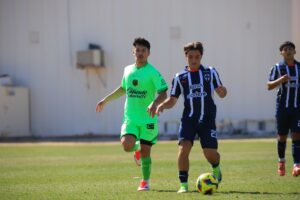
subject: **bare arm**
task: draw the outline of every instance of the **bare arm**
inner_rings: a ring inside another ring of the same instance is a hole
[[[121,86],[119,87],[110,94],[105,97],[97,103],[96,108],[96,112],[98,112],[102,111],[105,105],[105,104],[118,98],[122,96],[126,93],[124,89]]]
[[[168,98],[162,103],[158,106],[155,113],[159,116],[159,114],[163,112],[164,109],[169,109],[173,107],[177,102],[178,99],[175,97],[170,97]]]
[[[147,111],[152,118],[155,116],[155,113],[158,105],[162,102],[167,98],[167,90],[160,92],[158,96],[156,98],[148,107]]]
[[[216,91],[216,92],[220,98],[224,98],[227,94],[227,90],[226,87],[222,86],[220,86],[214,90]]]
[[[281,84],[287,82],[290,78],[287,74],[283,76],[282,76],[279,78],[273,81],[269,81],[267,84],[268,90],[271,90],[275,88]]]

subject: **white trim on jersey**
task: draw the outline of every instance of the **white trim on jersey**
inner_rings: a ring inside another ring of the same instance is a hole
[[[183,92],[183,87],[179,79],[179,76],[178,79],[178,83],[180,87],[181,91],[182,94]]]
[[[276,69],[278,73],[278,77],[281,77],[281,73],[279,67],[279,63],[276,64]],[[283,91],[283,86],[284,85],[280,84],[281,91]]]
[[[179,76],[185,73],[187,73],[186,71],[182,71],[182,72],[176,74],[174,80],[174,85],[171,91],[171,95],[174,95],[176,93],[177,85],[178,83],[179,85],[181,90],[181,94],[183,91],[183,87],[180,81]]]
[[[215,69],[213,68],[212,67],[213,73],[215,76],[218,86],[222,85],[221,84],[220,79]]]
[[[288,106],[289,102],[290,90],[290,86],[287,87],[286,103],[286,109]],[[286,71],[288,76],[290,77],[290,74],[288,66],[286,64]],[[287,84],[290,85],[290,80],[288,80]]]
[[[174,80],[174,84],[172,90],[171,91],[171,95],[174,95],[176,91],[177,87],[177,84],[179,80],[179,78],[177,75]]]
[[[211,78],[210,82],[211,90],[211,96],[214,101],[214,87],[213,82],[214,78],[213,80],[213,74],[212,67],[209,67],[210,71]]]
[[[199,121],[203,120],[204,112],[204,105],[205,107],[204,102],[205,102],[204,100],[205,96],[203,95],[201,95],[201,109]],[[202,70],[199,70],[199,74],[201,87],[200,92],[201,90],[201,94],[204,94],[204,90],[203,77]],[[211,92],[213,92],[212,90]]]
[[[191,88],[192,84],[191,75],[189,71],[188,74],[188,80],[190,91],[189,96],[190,94],[190,110],[191,108],[189,116],[190,118],[193,114],[193,100],[192,95],[193,91],[192,90],[192,86]]]
[[[271,69],[270,81],[274,81],[277,67],[275,67]]]
[[[295,90],[294,105],[295,108],[297,108],[297,103],[298,95],[298,91],[299,77],[298,70],[298,66],[296,63],[295,65],[296,79]]]

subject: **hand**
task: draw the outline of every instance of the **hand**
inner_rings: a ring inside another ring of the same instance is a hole
[[[107,102],[103,99],[104,100],[99,101],[96,106],[96,112],[101,112],[103,109],[106,103]]]
[[[152,118],[154,118],[156,109],[157,108],[156,104],[152,102],[149,106],[148,105],[147,111]]]
[[[290,77],[286,74],[285,75],[281,77],[281,83],[284,83],[288,81],[289,79],[290,81]]]
[[[160,104],[157,108],[155,113],[159,116],[161,112],[162,113],[164,109],[164,108],[162,104]]]
[[[215,89],[220,98],[224,98],[227,94],[227,89],[223,86],[219,86],[219,87]]]

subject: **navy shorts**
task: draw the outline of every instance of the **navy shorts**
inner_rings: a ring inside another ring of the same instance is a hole
[[[277,108],[276,114],[277,128],[278,134],[282,135],[286,135],[290,132],[288,131],[291,130],[291,132],[295,132],[299,133],[300,131],[300,109],[298,108],[286,108],[281,106]]]
[[[190,118],[183,118],[181,119],[181,123],[179,131],[179,138],[178,136],[179,143],[183,140],[188,140],[192,142],[192,145],[197,134],[199,137],[202,148],[209,148],[216,149],[218,148],[217,135],[216,129],[215,118],[213,118],[205,117],[204,120],[200,121]]]

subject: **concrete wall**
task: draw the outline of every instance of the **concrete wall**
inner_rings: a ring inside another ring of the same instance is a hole
[[[11,74],[15,84],[30,88],[30,125],[32,134],[46,136],[91,133],[118,134],[122,120],[124,98],[117,100],[106,107],[103,113],[98,114],[94,112],[96,101],[117,87],[120,83],[124,66],[133,62],[131,42],[135,36],[145,36],[152,44],[151,55],[149,61],[158,68],[166,79],[170,83],[174,74],[182,69],[185,63],[182,47],[188,42],[198,40],[203,42],[205,50],[202,64],[216,66],[224,84],[228,89],[228,97],[223,100],[216,99],[218,106],[218,120],[270,119],[274,117],[275,99],[275,91],[270,92],[266,91],[266,83],[271,65],[280,60],[278,47],[283,41],[295,39],[299,34],[298,17],[294,15],[296,5],[299,9],[299,2],[291,0],[169,0],[67,0],[0,0],[0,74]],[[88,43],[96,43],[101,45],[105,52],[105,70],[81,70],[76,68],[76,51],[87,49]],[[174,109],[164,112],[160,119],[161,125],[166,121],[180,120],[182,107],[181,100]]]

